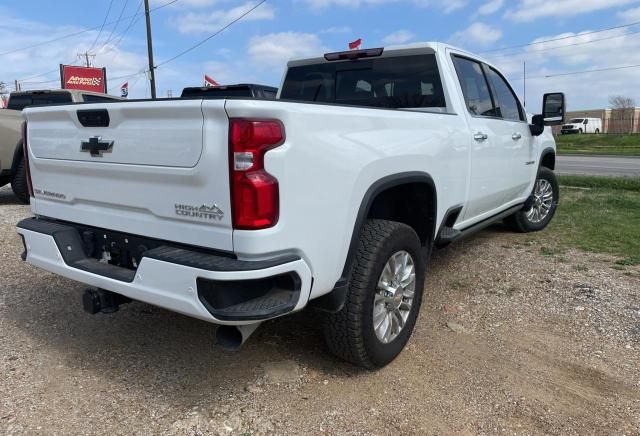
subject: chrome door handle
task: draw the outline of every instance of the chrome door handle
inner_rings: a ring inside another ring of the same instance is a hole
[[[523,136],[519,133],[515,133],[512,135],[512,139],[515,141],[517,141],[521,139],[522,137]]]
[[[476,141],[480,142],[488,139],[488,135],[484,133],[480,132],[477,132],[473,137],[475,141]]]

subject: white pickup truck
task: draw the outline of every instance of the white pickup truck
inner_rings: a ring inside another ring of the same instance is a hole
[[[512,88],[496,68],[471,54],[437,42],[411,46],[330,53],[318,58],[291,61],[276,101],[237,98],[135,101],[28,108],[25,141],[34,216],[17,224],[25,246],[23,258],[34,265],[94,287],[83,294],[85,309],[92,313],[115,311],[122,302],[138,300],[221,325],[217,331],[218,342],[229,348],[238,347],[260,322],[311,307],[324,311],[324,330],[329,349],[340,357],[367,368],[384,366],[399,354],[412,333],[422,300],[426,267],[431,251],[502,218],[521,232],[542,230],[554,216],[559,194],[554,172],[555,143],[547,126],[563,123],[564,94],[545,94],[543,113],[529,119]]]

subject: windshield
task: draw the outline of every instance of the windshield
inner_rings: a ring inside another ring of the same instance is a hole
[[[326,102],[365,106],[397,108],[418,108],[422,107],[445,108],[446,104],[435,55],[405,56],[380,58],[318,64],[293,67],[289,69],[285,78],[280,98],[289,100]]]
[[[66,92],[61,92],[57,93],[49,93],[19,94],[11,95],[7,107],[9,109],[22,111],[26,107],[38,105],[49,105],[69,103],[72,102],[70,93]]]
[[[578,119],[574,119],[570,120],[570,123],[573,124],[578,124],[583,123],[584,119],[582,119],[576,118]]]

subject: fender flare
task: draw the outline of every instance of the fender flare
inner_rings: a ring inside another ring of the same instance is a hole
[[[22,139],[20,139],[15,148],[11,167],[11,177],[13,178],[14,175],[18,164],[19,164],[20,160],[24,158],[24,150],[23,143]]]
[[[349,247],[342,274],[332,290],[328,293],[311,301],[310,306],[323,311],[335,313],[341,310],[346,300],[346,296],[349,278],[353,264],[353,258],[356,250],[361,229],[370,211],[376,197],[382,192],[390,188],[405,184],[414,183],[424,183],[429,186],[433,196],[434,206],[434,213],[433,222],[436,223],[437,215],[437,192],[434,180],[431,175],[425,172],[416,171],[393,174],[382,178],[373,183],[368,189],[364,195],[358,210],[351,236]],[[430,236],[429,253],[433,245],[437,225],[434,225]]]
[[[542,163],[545,157],[551,154],[554,158],[554,166],[555,168],[555,164],[556,150],[552,147],[547,147],[541,152],[538,165],[538,170],[542,165]],[[551,169],[554,170],[554,168]]]

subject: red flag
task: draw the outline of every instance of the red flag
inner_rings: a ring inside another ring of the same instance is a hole
[[[219,83],[209,76],[205,74],[204,77],[204,86],[206,87],[219,86]]]
[[[358,38],[358,39],[348,44],[350,50],[356,50],[360,48],[362,42],[362,38]]]
[[[2,95],[1,100],[1,106],[2,108],[6,108],[7,104],[7,99],[6,95]]]

